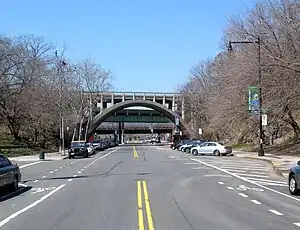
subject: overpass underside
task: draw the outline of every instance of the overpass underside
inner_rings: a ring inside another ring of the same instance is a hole
[[[101,123],[96,130],[96,134],[101,134],[114,135],[119,136],[119,141],[122,142],[123,136],[127,134],[168,134],[166,133],[172,134],[175,127],[174,123],[168,118],[162,114],[154,110],[148,109],[124,109],[117,112],[113,115],[109,117]]]

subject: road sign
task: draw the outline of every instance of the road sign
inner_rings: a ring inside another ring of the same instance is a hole
[[[258,113],[260,110],[260,95],[259,88],[256,86],[248,86],[248,110],[251,112]]]
[[[267,116],[268,115],[264,114],[262,116],[262,124],[263,126],[267,126]]]
[[[199,128],[199,135],[202,135],[202,130],[203,129]]]

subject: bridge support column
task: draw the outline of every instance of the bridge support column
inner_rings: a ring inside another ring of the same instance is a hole
[[[143,99],[144,100],[146,100],[146,94],[144,92]]]
[[[156,102],[156,95],[154,93],[153,98],[153,102]]]
[[[114,104],[114,93],[112,93],[111,97],[112,95],[111,102],[111,106],[115,105]]]
[[[100,114],[103,110],[103,95],[101,92],[100,99]]]
[[[122,102],[126,101],[125,100],[125,93],[123,93],[122,98]]]
[[[119,137],[118,140],[120,144],[123,144],[124,142],[124,122],[119,122],[119,128],[118,133]]]
[[[175,111],[175,95],[173,95],[172,104],[172,111]]]
[[[166,102],[166,97],[164,93],[163,98],[163,106],[165,106]]]

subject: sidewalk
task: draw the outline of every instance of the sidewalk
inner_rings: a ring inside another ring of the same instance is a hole
[[[258,156],[258,152],[247,152],[239,150],[233,150],[233,154],[238,157],[241,157],[250,159],[254,159],[263,160],[269,163],[273,166],[274,170],[277,174],[285,177],[286,178],[288,177],[288,173],[290,168],[297,165],[297,163],[300,159],[300,157],[298,156],[277,155],[275,155],[266,153],[264,157]]]
[[[40,161],[38,153],[37,155],[31,155],[25,156],[13,157],[9,158],[9,160],[14,161]],[[62,156],[59,152],[55,152],[53,153],[45,153],[45,159],[43,160],[48,161],[59,160],[66,159],[67,157],[67,153],[66,151],[66,156]]]

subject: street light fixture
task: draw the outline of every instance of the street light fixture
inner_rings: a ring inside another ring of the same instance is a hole
[[[260,135],[259,133],[260,141],[260,147],[258,152],[258,156],[264,156],[263,139],[263,133],[262,114],[262,102],[263,104],[262,97],[262,75],[261,52],[261,40],[259,35],[257,39],[258,40],[250,41],[229,41],[228,46],[228,50],[229,52],[233,52],[233,49],[232,44],[257,44],[258,46],[258,68],[259,86],[259,95],[260,93],[259,101],[260,105],[259,112],[260,120],[259,125],[259,129]]]

